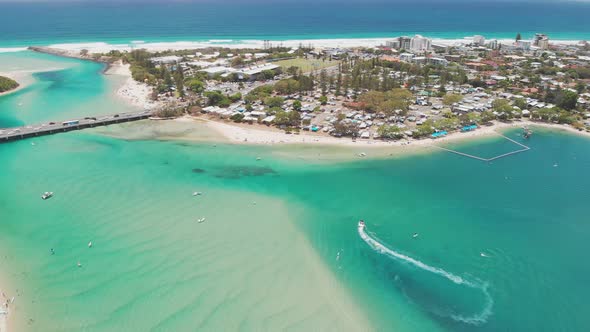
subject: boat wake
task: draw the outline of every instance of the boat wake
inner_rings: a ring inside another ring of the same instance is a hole
[[[480,325],[486,323],[489,317],[492,315],[493,299],[488,291],[488,283],[468,280],[467,279],[446,271],[443,269],[426,264],[418,260],[403,254],[389,248],[367,233],[364,223],[358,225],[358,231],[360,236],[374,251],[399,261],[410,264],[420,269],[440,276],[458,285],[478,290],[482,292],[485,298],[485,304],[482,310],[475,314],[468,316],[454,313],[450,313],[446,315],[454,320],[475,325]]]

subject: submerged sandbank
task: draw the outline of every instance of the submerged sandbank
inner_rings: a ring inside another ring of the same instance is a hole
[[[301,330],[368,331],[373,329],[363,310],[314,249],[291,215],[292,209],[303,210],[297,203],[257,192],[242,184],[259,179],[258,170],[265,172],[271,165],[250,166],[237,148],[234,154],[224,155],[166,142],[130,142],[93,135],[75,134],[35,139],[39,149],[18,143],[5,146],[7,150],[19,152],[19,168],[10,176],[0,177],[5,192],[20,180],[32,184],[19,187],[15,195],[8,195],[8,204],[20,208],[6,210],[7,246],[21,245],[26,251],[16,251],[10,277],[18,288],[30,290],[18,297],[19,305],[14,326],[23,330],[117,330],[123,326],[133,330]],[[42,201],[34,194],[42,187],[49,187],[58,194],[49,201]],[[44,160],[44,169],[53,176],[31,171],[36,160]],[[34,219],[40,209],[44,210],[44,219]],[[204,192],[199,198],[191,195],[196,189]],[[190,170],[197,167],[204,169],[201,174]],[[94,244],[91,250],[86,244],[90,239]],[[205,223],[196,222],[200,217],[206,217]],[[55,255],[49,254],[49,248],[55,248]],[[12,168],[12,162],[0,163]],[[38,231],[50,227],[52,232]]]
[[[497,122],[492,125],[482,127],[470,132],[455,132],[435,140],[428,138],[418,140],[414,139],[394,141],[385,141],[369,139],[358,139],[354,141],[350,138],[338,138],[318,133],[302,132],[298,134],[287,134],[275,128],[258,125],[239,124],[222,122],[187,116],[173,120],[148,120],[114,126],[92,129],[97,133],[122,139],[135,140],[157,140],[184,141],[205,144],[225,144],[268,147],[271,154],[280,157],[290,159],[297,159],[308,162],[343,161],[362,158],[379,159],[388,159],[417,154],[440,152],[437,146],[443,146],[448,143],[459,143],[471,140],[478,140],[488,138],[501,137],[503,130],[527,126],[532,128],[539,127],[590,137],[590,133],[578,131],[568,126],[533,122],[526,120],[504,123]]]

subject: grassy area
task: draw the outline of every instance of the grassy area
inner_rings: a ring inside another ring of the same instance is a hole
[[[278,61],[274,63],[284,68],[285,69],[289,67],[294,66],[301,68],[304,73],[313,71],[314,70],[318,71],[324,68],[338,65],[339,61],[332,61],[326,60],[326,61],[314,59],[296,58],[297,59],[284,60]]]

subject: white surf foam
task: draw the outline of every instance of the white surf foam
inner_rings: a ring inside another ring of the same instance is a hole
[[[25,51],[28,49],[25,47],[16,47],[12,48],[0,48],[0,53],[11,53]]]
[[[473,282],[437,267],[433,267],[418,260],[391,249],[372,237],[366,232],[366,228],[362,226],[358,226],[358,231],[361,238],[374,250],[379,253],[404,262],[411,264],[420,269],[443,277],[456,284],[475,289],[479,289],[483,293],[486,302],[484,308],[478,313],[471,316],[467,316],[456,314],[451,314],[448,316],[457,321],[459,321],[470,324],[477,325],[485,323],[492,313],[493,300],[488,291],[488,283]]]

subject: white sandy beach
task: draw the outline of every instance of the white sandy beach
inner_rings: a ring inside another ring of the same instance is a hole
[[[12,79],[18,82],[20,84],[16,89],[0,93],[0,96],[11,94],[21,90],[32,84],[36,80],[32,77],[34,73],[40,73],[44,72],[55,71],[65,69],[62,67],[49,67],[41,69],[22,69],[0,72],[0,76],[4,76]]]
[[[306,132],[302,132],[298,134],[287,134],[275,128],[256,125],[237,125],[229,123],[203,119],[197,121],[204,121],[208,127],[215,130],[228,139],[230,142],[240,144],[264,144],[268,145],[277,144],[304,144],[327,145],[335,145],[353,147],[362,147],[371,148],[421,146],[430,146],[436,143],[441,143],[469,138],[488,136],[492,136],[498,133],[501,129],[527,126],[532,127],[536,126],[548,128],[556,130],[562,130],[581,135],[590,136],[590,133],[578,131],[571,127],[563,125],[549,124],[534,122],[528,120],[516,121],[509,123],[497,122],[490,126],[483,126],[474,131],[468,132],[455,132],[435,140],[429,138],[392,141],[385,141],[370,139],[358,139],[354,141],[350,138],[338,138],[322,134],[317,134]],[[183,117],[175,121],[195,121],[188,117]]]
[[[9,308],[13,301],[4,291],[0,291],[0,332],[7,332],[8,330],[8,322]]]
[[[145,49],[151,51],[182,50],[185,49],[200,49],[212,47],[220,47],[233,49],[242,48],[256,48],[260,49],[264,48],[264,40],[208,40],[206,41],[186,41],[164,42],[147,42],[137,41],[125,44],[111,44],[102,42],[57,44],[50,45],[49,47],[54,48],[71,51],[78,55],[81,50],[85,49],[92,53],[105,53],[112,50],[127,51],[135,49]],[[386,41],[393,39],[398,36],[388,36],[390,37],[376,38],[338,39],[311,39],[289,40],[275,40],[270,42],[276,45],[280,44],[285,47],[297,48],[301,45],[324,48],[374,47],[384,45]],[[433,44],[448,46],[460,45],[470,42],[469,37],[456,39],[446,39],[436,38],[432,39]],[[578,44],[579,40],[555,40],[551,39],[551,44],[559,45]],[[511,39],[499,39],[499,43],[508,44],[515,42]]]
[[[150,95],[152,90],[153,89],[146,84],[135,81],[131,76],[130,65],[117,62],[118,63],[111,64],[109,68],[105,73],[107,75],[116,75],[124,77],[125,80],[122,86],[116,91],[116,95],[135,106],[147,110],[153,109],[161,105],[160,103],[151,100]]]
[[[7,316],[7,312],[3,311],[3,309],[0,309],[0,332],[6,332],[8,331]]]
[[[33,79],[30,71],[16,71],[14,72],[10,72],[6,73],[0,72],[0,76],[7,77],[16,81],[20,84],[17,88],[9,91],[1,92],[0,96],[11,94],[23,89],[32,83]]]

